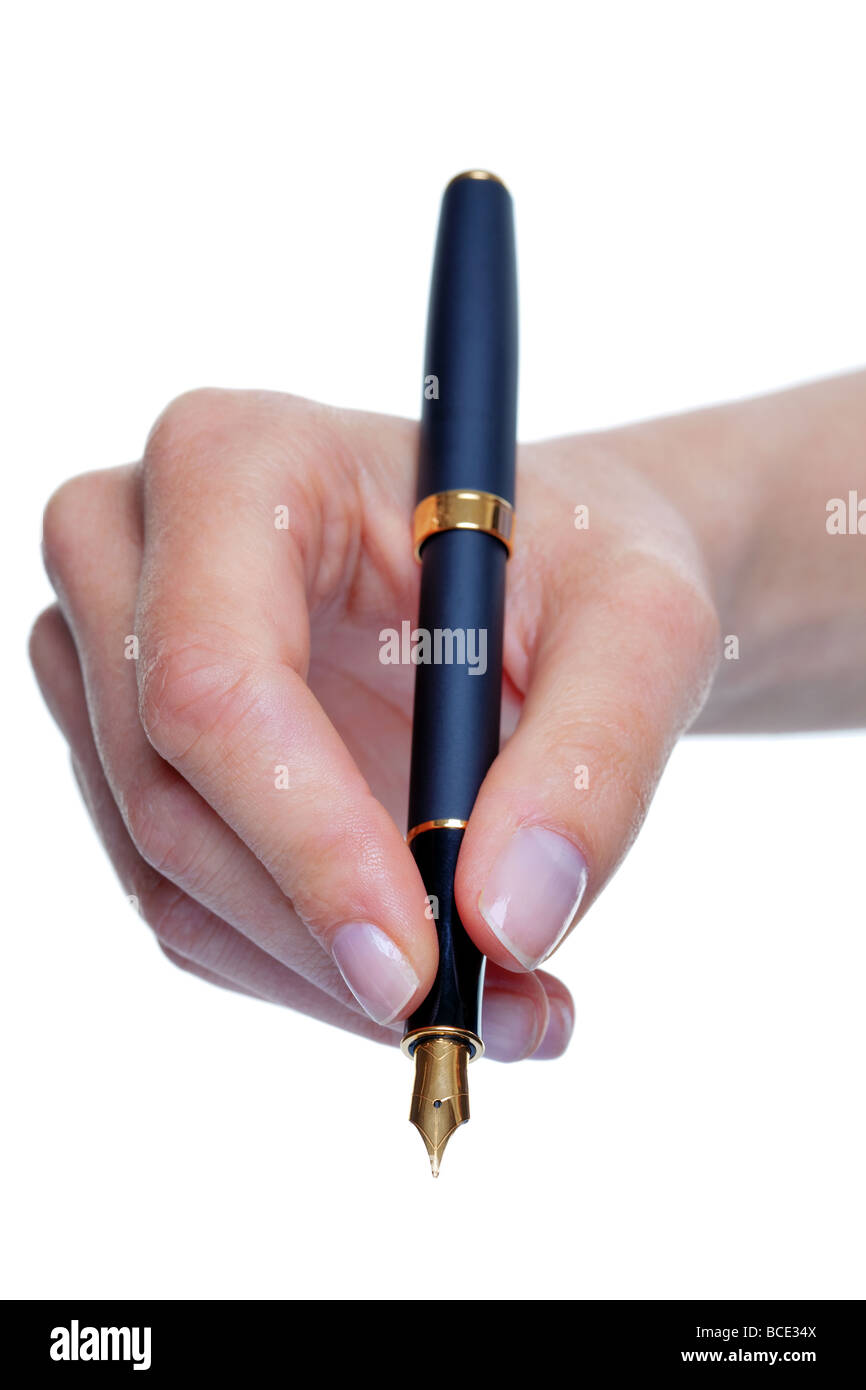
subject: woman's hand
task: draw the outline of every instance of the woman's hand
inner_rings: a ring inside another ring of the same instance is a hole
[[[438,950],[423,885],[404,838],[414,668],[382,663],[380,633],[416,620],[418,576],[409,537],[416,449],[415,424],[327,408],[278,394],[199,391],[175,400],[151,432],[142,464],[73,478],[51,498],[45,516],[45,561],[59,600],[35,625],[31,655],[45,698],[67,739],[86,801],[119,874],[172,960],[209,980],[296,1008],[379,1040],[396,1042],[401,1021],[423,1000],[433,980]],[[488,960],[483,1029],[491,1057],[555,1057],[566,1047],[574,1024],[571,999],[563,984],[539,969],[605,884],[636,834],[668,755],[707,700],[721,652],[715,596],[739,594],[731,573],[757,515],[751,487],[739,487],[740,520],[714,529],[713,469],[685,467],[683,440],[694,440],[696,427],[673,425],[528,446],[519,453],[516,547],[508,569],[503,748],[482,787],[463,842],[455,890],[461,919]]]

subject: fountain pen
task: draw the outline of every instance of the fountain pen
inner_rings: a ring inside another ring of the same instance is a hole
[[[517,283],[512,198],[500,178],[475,169],[453,178],[442,197],[429,306],[413,544],[421,568],[418,630],[425,635],[433,659],[417,662],[415,685],[407,840],[423,880],[438,937],[439,963],[432,990],[407,1022],[402,1048],[415,1067],[410,1117],[423,1139],[436,1177],[444,1149],[454,1130],[469,1119],[467,1064],[484,1053],[480,1018],[485,959],[461,924],[454,898],[455,871],[464,830],[482,782],[499,749],[506,564],[512,547],[517,391]]]

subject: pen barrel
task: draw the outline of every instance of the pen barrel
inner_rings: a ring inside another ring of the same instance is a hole
[[[418,664],[416,675],[410,789],[409,825],[413,828],[444,820],[467,821],[481,784],[499,748],[506,551],[503,543],[482,532],[451,530],[431,538],[423,549],[418,630],[431,638],[431,662]],[[408,1023],[410,1028],[436,1024],[466,1029],[480,1035],[480,994],[483,983],[483,958],[461,924],[454,899],[454,877],[463,829],[439,827],[417,833],[410,845],[429,896],[439,941],[439,965],[433,989]]]
[[[410,828],[441,819],[468,819],[482,781],[498,751],[501,697],[506,551],[503,544],[484,532],[452,530],[430,538],[423,550],[418,626],[414,650],[420,661],[416,670],[409,808]]]
[[[439,942],[439,966],[432,991],[408,1022],[408,1029],[442,1026],[481,1035],[480,1011],[484,958],[462,926],[454,899],[454,876],[463,833],[479,789],[499,749],[506,566],[508,554],[504,541],[484,530],[458,528],[434,532],[420,545],[421,575],[409,807],[410,846],[429,895]],[[512,202],[505,186],[492,177],[464,176],[450,184],[443,197],[433,274],[428,325],[417,500],[458,489],[490,494],[513,505],[517,382],[517,289]],[[429,826],[440,821],[458,821],[457,827]]]

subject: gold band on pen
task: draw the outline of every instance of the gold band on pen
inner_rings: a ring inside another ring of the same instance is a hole
[[[453,529],[467,529],[484,531],[502,542],[510,556],[514,523],[514,509],[508,501],[494,494],[470,489],[455,489],[448,491],[429,495],[416,506],[413,518],[413,540],[416,559],[420,560],[421,547],[428,538],[438,532]]]
[[[451,818],[429,820],[413,827],[407,832],[405,844],[409,845],[416,836],[426,831],[434,829],[463,829],[468,824],[466,820]]]
[[[472,169],[460,173],[454,176],[449,182],[447,188],[451,187],[457,183],[466,180],[486,180],[499,184],[508,191],[506,186],[501,178],[490,171],[478,169]]]
[[[471,1030],[449,1026],[424,1025],[407,1032],[404,1036],[400,1045],[404,1055],[411,1058],[416,1044],[422,1040],[441,1038],[446,1038],[456,1042],[464,1042],[470,1050],[470,1062],[479,1059],[484,1053],[484,1044],[481,1038]]]

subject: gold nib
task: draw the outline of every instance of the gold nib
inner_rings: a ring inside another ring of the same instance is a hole
[[[438,1177],[442,1154],[450,1137],[458,1127],[469,1120],[469,1100],[467,1080],[468,1044],[462,1040],[439,1036],[420,1040],[414,1048],[415,1076],[409,1119],[421,1135],[429,1155],[433,1177]]]

